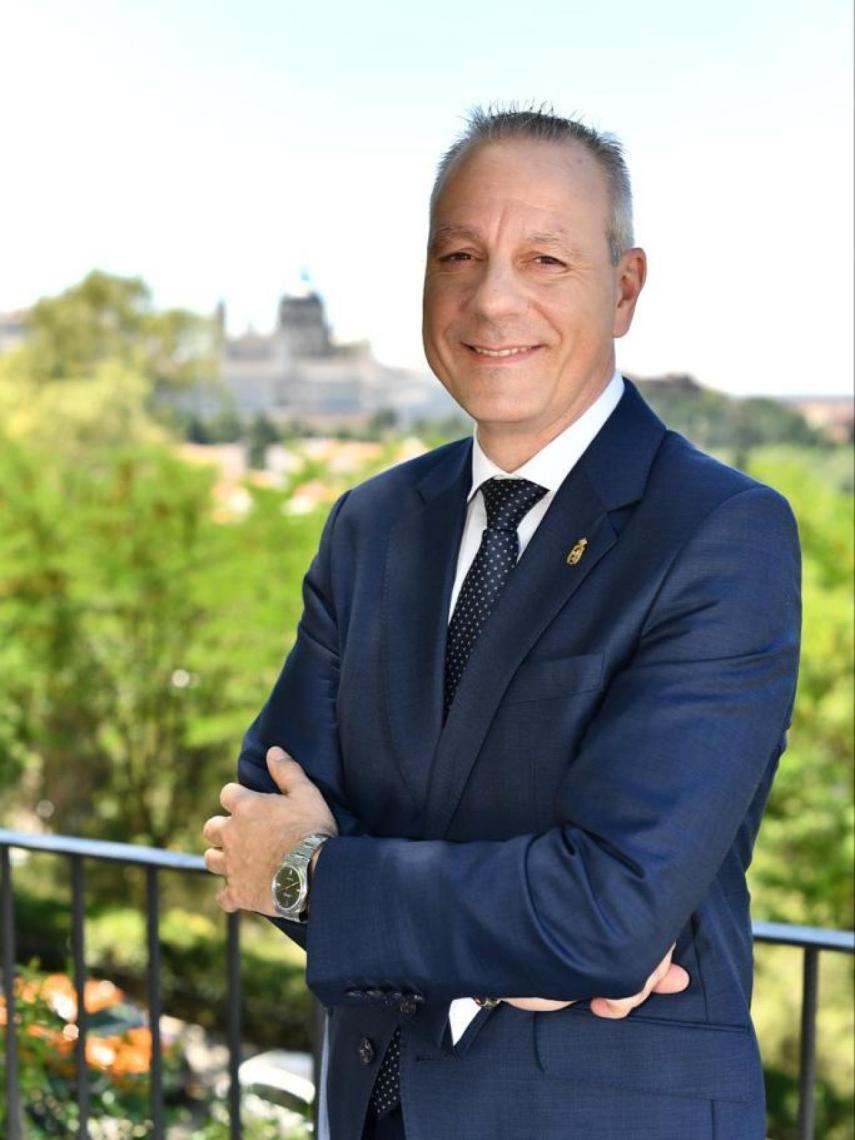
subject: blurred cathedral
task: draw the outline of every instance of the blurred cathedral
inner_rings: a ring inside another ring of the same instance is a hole
[[[244,419],[261,412],[278,422],[297,419],[319,427],[365,422],[380,411],[393,411],[399,424],[404,426],[421,417],[441,416],[460,410],[436,378],[428,374],[384,366],[374,358],[368,341],[340,344],[332,340],[321,297],[305,282],[280,298],[274,330],[267,335],[248,330],[235,338],[227,336],[225,304],[219,303],[216,313],[220,342],[219,380],[236,412]]]

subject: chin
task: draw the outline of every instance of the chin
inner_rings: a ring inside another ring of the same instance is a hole
[[[481,401],[471,401],[467,410],[468,414],[479,423],[493,425],[504,424],[511,425],[530,426],[540,423],[540,409],[525,408],[509,404],[483,400]]]

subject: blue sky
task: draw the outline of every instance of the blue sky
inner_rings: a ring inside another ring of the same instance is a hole
[[[852,15],[850,1],[720,0],[718,4],[613,1],[607,4],[434,1],[417,9],[368,0],[311,5],[293,0],[76,0],[11,0],[0,18],[0,94],[4,175],[0,183],[0,310],[16,308],[72,284],[93,267],[145,277],[160,304],[210,309],[224,297],[232,330],[270,327],[278,297],[305,265],[325,298],[337,336],[370,339],[382,360],[421,367],[420,298],[426,203],[436,158],[457,132],[468,106],[493,100],[538,100],[622,137],[636,188],[636,238],[647,250],[651,272],[630,335],[619,343],[619,365],[642,375],[688,371],[710,386],[738,393],[848,393],[852,383]]]

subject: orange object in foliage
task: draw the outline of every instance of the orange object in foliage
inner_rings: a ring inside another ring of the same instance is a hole
[[[93,1017],[93,1023],[87,1026],[85,1055],[87,1062],[91,1067],[117,1077],[147,1074],[151,1066],[152,1044],[151,1033],[140,1010],[126,1001],[124,991],[106,979],[87,979],[84,988],[84,1002],[88,1017]],[[31,1005],[38,1002],[46,1004],[58,1020],[52,1025],[35,1023],[27,1026],[25,1034],[46,1040],[52,1046],[47,1058],[53,1069],[70,1075],[73,1071],[73,1052],[78,1035],[77,1017],[78,1011],[77,992],[71,979],[65,974],[51,974],[38,981],[17,978],[15,984],[16,1004]],[[6,1026],[6,1001],[0,994],[0,1026]]]

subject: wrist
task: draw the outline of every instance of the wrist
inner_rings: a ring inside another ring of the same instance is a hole
[[[308,917],[308,902],[313,872],[320,847],[331,835],[326,832],[313,832],[301,839],[284,857],[274,874],[271,885],[274,910],[279,917],[298,922],[306,922]]]
[[[307,868],[307,893],[305,911],[305,919],[308,920],[309,911],[311,903],[311,890],[316,866],[322,850],[325,843],[321,843],[312,853]]]

